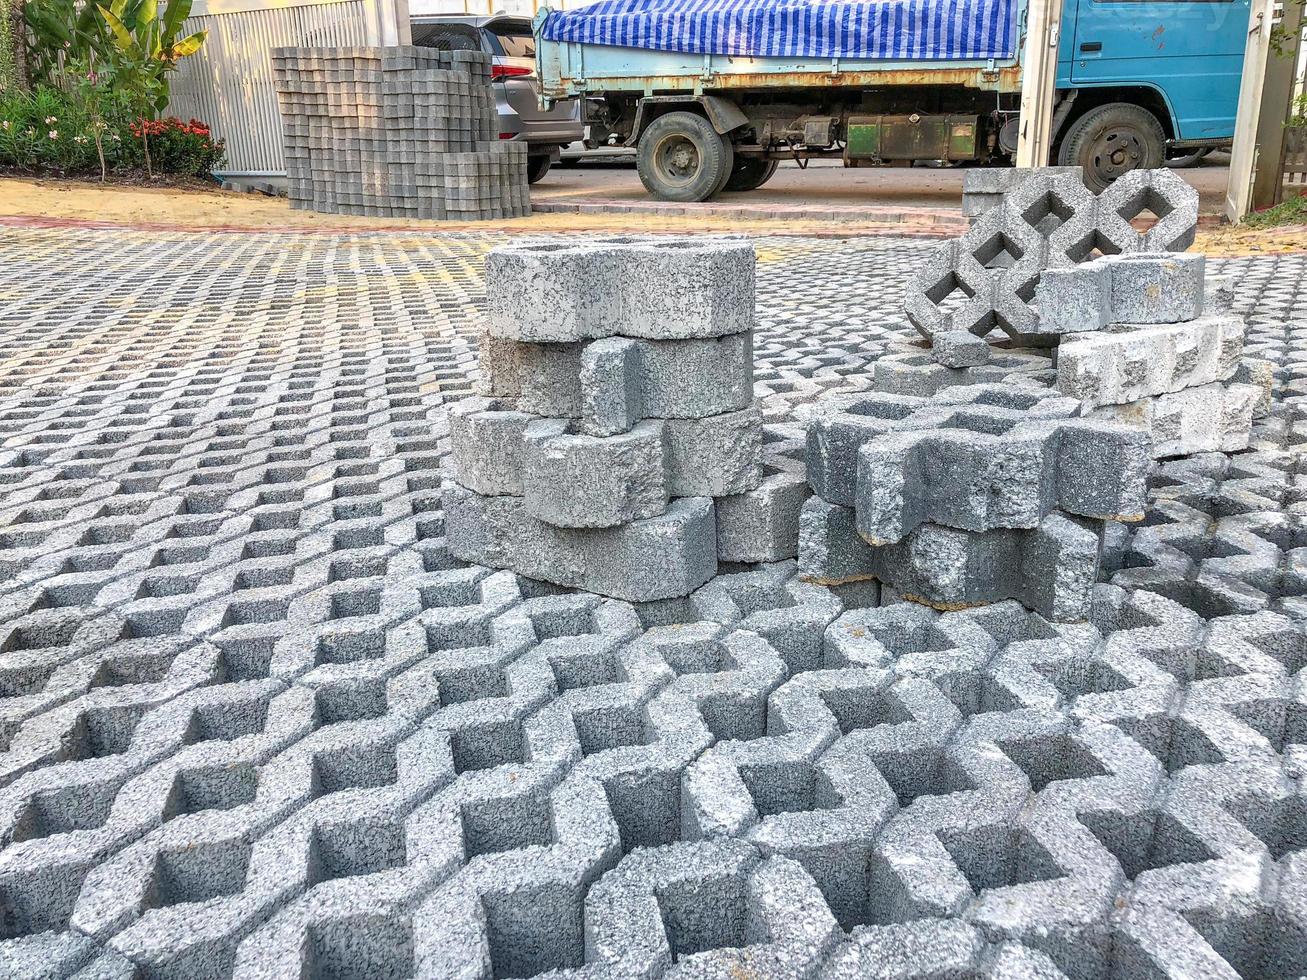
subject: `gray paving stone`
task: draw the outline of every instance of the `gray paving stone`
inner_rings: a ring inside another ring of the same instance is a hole
[[[639,964],[676,971],[738,969],[763,977],[968,974],[1000,977],[1295,976],[1302,973],[1302,693],[1307,538],[1302,534],[1300,256],[1209,261],[1230,283],[1228,307],[1247,319],[1246,354],[1274,365],[1271,412],[1248,430],[1248,448],[1161,462],[1152,478],[1145,518],[1112,544],[1084,622],[1059,623],[1010,601],[939,613],[871,580],[828,588],[800,580],[795,563],[725,568],[687,596],[630,604],[467,563],[452,553],[441,476],[451,468],[449,403],[474,391],[480,256],[491,235],[215,235],[11,227],[0,253],[0,481],[0,762],[10,774],[0,788],[0,959],[15,976],[448,975],[449,957],[516,974],[554,965],[579,976],[626,977]],[[906,240],[770,238],[758,274],[755,395],[763,418],[763,480],[799,472],[803,428],[790,424],[813,399],[870,392],[875,364],[910,337],[896,311],[904,280],[930,246]],[[830,546],[862,545],[848,511],[809,497],[804,509],[847,520]],[[751,545],[771,546],[781,507],[750,528]],[[139,913],[130,908],[149,876],[157,885]],[[614,940],[586,946],[587,919]],[[231,892],[163,905],[215,885]],[[566,783],[583,810],[555,805]],[[244,878],[225,873],[248,844]],[[653,864],[673,890],[652,895]],[[103,941],[77,930],[85,914]]]
[[[1059,346],[1057,388],[1066,395],[1083,400],[1088,408],[1125,404],[1145,397],[1166,394],[1230,379],[1243,353],[1245,326],[1241,318],[1229,315],[1204,317],[1184,323],[1166,325],[1124,326],[1118,330],[1076,336]]]

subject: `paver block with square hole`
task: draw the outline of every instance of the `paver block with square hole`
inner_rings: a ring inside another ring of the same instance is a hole
[[[1123,325],[1108,331],[1074,336],[1061,344],[1058,359],[1058,391],[1083,401],[1087,408],[1126,404],[1148,396],[1171,393],[1229,379],[1236,370],[1243,351],[1245,325],[1242,318],[1230,315],[1209,315],[1184,323],[1139,326]]]
[[[1131,171],[1095,199],[1074,174],[1033,173],[1007,190],[998,206],[985,210],[964,235],[939,247],[909,281],[904,300],[905,313],[917,330],[928,338],[937,333],[964,330],[983,336],[998,328],[1026,345],[1044,344],[1071,329],[1093,329],[1092,324],[1104,322],[1101,285],[1083,276],[1054,276],[1045,291],[1045,317],[1034,306],[1043,272],[1073,267],[1095,254],[1178,252],[1192,244],[1197,221],[1197,193],[1169,170]],[[1129,222],[1149,210],[1161,219],[1146,232],[1137,232]],[[1075,300],[1070,309],[1052,311],[1061,293]]]
[[[1129,427],[1085,420],[1015,421],[982,412],[971,415],[963,411],[942,422],[939,428],[893,432],[866,442],[858,453],[856,507],[858,532],[871,545],[895,543],[925,522],[976,532],[1000,528],[1034,528],[1053,510],[1094,518],[1129,522],[1143,519],[1152,453],[1147,435]]]
[[[880,392],[921,397],[929,397],[946,388],[970,385],[996,383],[1028,377],[1034,379],[1048,378],[1050,384],[1055,375],[1052,359],[1044,352],[1026,349],[993,349],[987,363],[973,367],[950,368],[936,361],[930,352],[909,348],[896,350],[877,359],[874,365],[874,389]]]
[[[717,976],[747,973],[763,977],[799,976],[813,973],[838,942],[839,927],[810,876],[797,863],[782,857],[764,857],[754,848],[740,841],[722,840],[639,850],[628,855],[591,890],[586,901],[587,964],[616,976],[657,975],[672,969],[687,975]]]
[[[1264,389],[1245,384],[1215,382],[1174,392],[1147,397],[1128,403],[1100,407],[1093,414],[1098,417],[1135,426],[1148,433],[1155,459],[1209,452],[1235,452],[1248,448],[1255,410],[1264,393]]]
[[[835,397],[819,406],[807,435],[807,472],[814,491],[826,501],[844,506],[854,506],[858,490],[858,456],[864,445],[894,433],[946,428],[953,419],[972,420],[970,432],[1005,431],[1022,423],[1074,418],[1080,411],[1080,403],[1052,391],[990,384],[949,388],[929,398],[875,393]]]
[[[1171,169],[1163,168],[1152,170],[1132,170],[1122,175],[1098,196],[1098,229],[1109,247],[1100,249],[1106,253],[1183,252],[1193,244],[1196,235],[1199,201],[1198,192]],[[1146,212],[1156,215],[1159,220],[1144,232],[1137,231],[1129,223]]]

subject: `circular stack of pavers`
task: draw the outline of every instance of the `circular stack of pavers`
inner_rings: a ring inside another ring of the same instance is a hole
[[[798,509],[806,492],[801,476],[764,484],[762,419],[753,398],[754,248],[734,239],[613,238],[569,244],[525,242],[495,249],[486,261],[488,329],[481,343],[482,397],[466,399],[450,411],[454,477],[443,493],[449,545],[458,558],[515,571],[525,576],[632,601],[656,600],[688,594],[716,574],[719,560],[773,560],[794,555]]]

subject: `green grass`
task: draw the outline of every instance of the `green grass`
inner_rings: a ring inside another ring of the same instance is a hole
[[[1271,208],[1249,215],[1244,224],[1250,228],[1268,228],[1284,225],[1307,224],[1307,194],[1289,199]]]

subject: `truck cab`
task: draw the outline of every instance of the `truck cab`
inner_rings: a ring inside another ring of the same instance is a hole
[[[767,51],[741,50],[741,37],[774,14],[763,0],[705,0],[678,21],[641,23],[651,5],[630,0],[613,1],[562,13],[543,9],[535,21],[541,91],[544,99],[583,98],[591,142],[635,146],[641,179],[655,198],[692,202],[762,185],[782,160],[839,157],[849,168],[932,159],[971,165],[1006,165],[1016,151],[1027,0],[998,0],[978,5],[923,4],[906,0],[854,0],[813,6],[814,16],[901,17],[889,26],[831,41],[836,29],[803,37],[803,25],[771,33]],[[1099,190],[1130,169],[1160,167],[1169,156],[1229,145],[1233,135],[1251,0],[1065,0],[1059,43],[1052,164],[1083,166],[1087,185]],[[971,11],[970,34],[954,29],[965,41],[943,51],[935,42],[958,10]]]
[[[1055,163],[1084,166],[1096,186],[1102,186],[1129,169],[1160,165],[1167,152],[1228,146],[1233,136],[1250,10],[1250,0],[1067,0],[1064,8],[1059,51],[1057,93],[1060,124],[1055,135]]]

